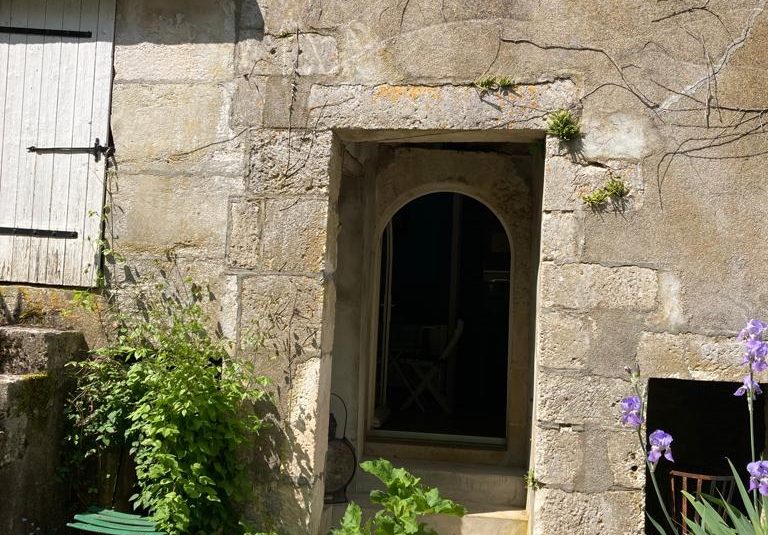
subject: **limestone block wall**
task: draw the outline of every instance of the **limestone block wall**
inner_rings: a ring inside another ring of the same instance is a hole
[[[275,437],[275,465],[285,478],[257,482],[264,500],[253,508],[282,520],[284,533],[312,533],[319,519],[333,333],[336,208],[343,140],[394,141],[415,136],[460,140],[468,129],[505,141],[542,138],[548,111],[569,107],[581,120],[584,137],[569,146],[549,137],[544,160],[532,465],[544,487],[535,494],[534,533],[639,533],[642,529],[642,470],[630,434],[618,426],[616,403],[627,392],[621,367],[638,359],[646,376],[730,379],[737,377],[738,354],[730,340],[745,318],[764,314],[766,267],[763,156],[767,140],[763,132],[766,28],[765,0],[713,0],[701,9],[661,2],[537,0],[428,1],[240,0],[118,1],[112,122],[117,164],[110,189],[117,243],[127,262],[112,274],[116,280],[137,280],[155,270],[154,262],[172,251],[183,270],[210,282],[223,332],[238,340],[257,328],[282,343],[286,332],[298,342],[272,356],[250,355],[274,380],[277,409],[289,433]],[[579,198],[612,176],[621,177],[633,190],[624,210],[592,213]],[[488,73],[509,76],[517,85],[504,92],[481,92],[471,84]]]

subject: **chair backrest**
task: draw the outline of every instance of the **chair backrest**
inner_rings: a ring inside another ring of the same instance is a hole
[[[733,476],[720,476],[680,471],[671,469],[670,476],[672,511],[674,522],[681,524],[681,535],[687,535],[690,531],[684,519],[689,519],[695,522],[699,522],[700,518],[698,514],[682,493],[683,490],[694,496],[706,495],[714,497],[730,503],[735,491],[735,480]],[[726,513],[724,506],[713,504],[720,515],[725,517]]]
[[[462,319],[458,319],[454,330],[449,341],[447,343],[440,356],[440,360],[444,360],[448,358],[452,353],[455,347],[458,343],[461,336],[463,332],[464,326],[464,322]]]

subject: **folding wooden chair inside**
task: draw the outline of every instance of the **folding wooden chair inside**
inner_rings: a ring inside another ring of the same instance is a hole
[[[735,490],[735,480],[733,476],[720,476],[681,471],[677,470],[670,470],[670,477],[672,509],[673,520],[681,525],[681,535],[689,535],[689,528],[684,519],[700,522],[700,518],[698,514],[682,493],[683,490],[694,496],[708,495],[730,504]],[[724,506],[713,504],[720,515],[725,517],[726,513]]]

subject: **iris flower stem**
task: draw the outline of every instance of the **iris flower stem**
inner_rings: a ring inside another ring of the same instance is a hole
[[[678,530],[671,518],[668,512],[660,491],[655,475],[655,468],[646,458],[645,462],[648,469],[657,498],[658,501],[666,520],[672,530],[672,534],[677,534]],[[638,438],[640,442],[642,451],[646,451],[646,446],[641,432],[641,428],[637,427],[637,432]]]
[[[750,388],[747,393],[747,403],[749,415],[750,442],[751,454],[752,463],[756,461],[755,441],[754,418],[754,399],[755,395],[754,390],[754,377],[752,368],[750,364],[749,372],[750,384]],[[756,510],[758,507],[758,493],[756,489],[752,491],[753,497],[753,502]]]

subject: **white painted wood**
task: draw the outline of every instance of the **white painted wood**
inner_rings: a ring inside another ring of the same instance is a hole
[[[73,129],[72,146],[83,147],[91,145],[94,139],[91,135],[91,120],[95,65],[96,40],[99,0],[82,0],[80,30],[92,30],[93,39],[81,39],[78,48],[79,57],[76,71],[75,104],[73,119]],[[92,156],[85,154],[72,155],[72,167],[71,165],[66,230],[76,230],[82,237],[87,184],[89,177],[89,165],[95,161]],[[85,267],[81,263],[85,236],[82,240],[65,240],[64,247],[63,278],[65,282],[77,286],[82,285],[82,277]]]
[[[6,99],[5,103],[4,126],[2,144],[4,148],[2,164],[0,166],[0,226],[13,227],[15,223],[17,186],[21,176],[21,147],[24,87],[26,60],[26,36],[18,34],[10,34],[9,43]],[[13,280],[11,275],[13,264],[13,245],[14,241],[12,237],[0,237],[0,280]],[[28,21],[28,6],[26,2],[19,0],[11,2],[10,26],[26,26]]]
[[[39,161],[35,154],[26,151],[26,147],[36,144],[39,126],[42,85],[43,57],[44,37],[33,35],[26,36],[24,79],[22,99],[21,135],[18,176],[16,190],[14,227],[31,228],[34,197],[36,167]],[[29,280],[28,273],[32,237],[13,237],[12,253],[11,280],[24,281]],[[45,27],[46,0],[27,0],[27,26],[36,28]]]
[[[0,226],[71,231],[79,233],[77,239],[0,236],[0,281],[30,282],[71,286],[91,286],[95,283],[99,258],[98,249],[104,193],[105,158],[98,161],[90,154],[28,153],[25,147],[90,147],[98,137],[102,145],[108,143],[115,0],[1,0],[0,21],[7,20],[5,25],[88,31],[92,32],[92,38],[64,38],[53,36],[0,35],[0,102],[4,102],[0,133]]]
[[[55,146],[59,81],[60,77],[61,39],[54,36],[45,36],[43,42],[43,63],[39,118],[35,146],[50,147]],[[53,172],[53,158],[43,158],[38,160],[35,176],[32,209],[31,228],[48,229],[51,206],[51,191]],[[45,281],[46,259],[49,238],[29,238],[28,280]],[[48,0],[46,8],[45,27],[53,29],[63,29],[63,0]]]
[[[6,109],[8,82],[9,77],[4,74],[0,74],[0,141],[4,140],[4,134],[6,122]],[[0,34],[0,73],[8,73],[10,46],[10,34],[5,35]],[[3,172],[5,153],[5,143],[0,142],[0,226],[6,220],[6,216],[4,212],[6,208],[2,202],[3,184]],[[4,259],[2,252],[6,250],[10,243],[10,238],[5,238],[0,235],[0,280],[5,271],[9,268],[8,263],[11,259]],[[3,0],[0,4],[0,25],[10,25],[11,17],[11,3]]]
[[[58,95],[56,129],[54,146],[72,146],[75,106],[75,89],[77,80],[74,74],[77,70],[79,46],[79,38],[62,38],[61,43],[60,71]],[[69,187],[72,157],[68,155],[54,154],[52,158],[53,171],[51,188],[52,192],[52,202],[50,211],[48,228],[66,230]],[[46,266],[46,282],[53,284],[64,284],[63,268],[65,240],[49,239],[47,243]],[[80,27],[81,0],[64,0],[63,19],[62,28],[73,29]]]
[[[81,284],[85,286],[93,285],[98,271],[100,256],[100,248],[97,240],[101,235],[101,225],[105,198],[106,180],[105,158],[97,163],[91,158],[85,200],[83,231],[88,240],[84,242],[81,263],[84,268]],[[96,47],[95,68],[96,73],[112,72],[115,2],[102,0],[99,7],[98,28]],[[98,138],[102,144],[106,144],[109,134],[109,113],[111,106],[111,77],[97,75],[94,80],[93,107],[91,125],[91,139]]]

